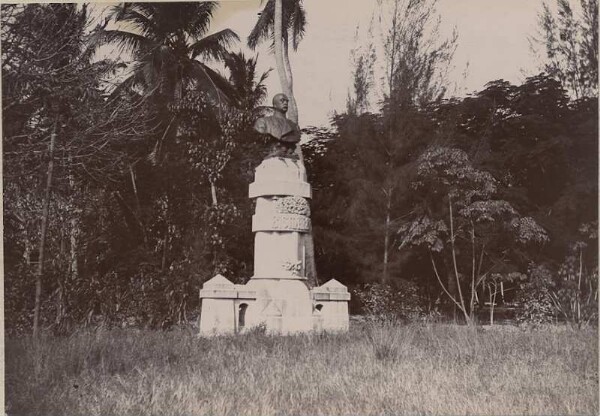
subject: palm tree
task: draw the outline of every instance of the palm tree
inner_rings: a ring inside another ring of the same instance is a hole
[[[272,39],[278,73],[282,90],[290,99],[288,114],[289,119],[298,123],[298,110],[293,91],[293,79],[289,57],[289,46],[290,40],[295,51],[305,33],[306,19],[305,12],[302,5],[302,0],[268,0],[255,26],[248,37],[248,46],[254,49],[261,41]],[[303,243],[306,250],[306,273],[311,284],[318,283],[314,253],[312,231],[303,237]],[[303,160],[300,145],[296,151],[302,162]]]
[[[98,33],[98,44],[114,43],[123,51],[132,53],[135,59],[132,74],[121,83],[115,92],[122,90],[136,90],[151,98],[153,103],[158,105],[162,117],[170,112],[164,111],[170,105],[178,103],[185,94],[191,90],[198,90],[207,94],[210,99],[218,104],[219,111],[232,92],[226,79],[205,64],[207,60],[222,61],[228,53],[227,47],[240,38],[229,28],[207,35],[214,12],[218,6],[217,1],[191,3],[122,3],[113,7],[110,16],[120,27],[116,30],[101,29]],[[177,130],[173,124],[174,116],[169,116],[160,123],[160,129],[165,132],[160,135],[149,158],[156,163],[163,141]]]
[[[294,122],[298,123],[298,112],[293,90],[293,77],[289,60],[289,48],[290,40],[294,50],[296,50],[305,33],[306,19],[305,13],[301,0],[268,0],[255,26],[248,37],[248,46],[254,50],[263,40],[272,39],[282,91],[290,98],[290,108],[287,116]]]
[[[99,33],[99,43],[114,43],[122,50],[133,53],[136,62],[131,76],[121,83],[120,88],[140,88],[148,95],[159,95],[168,101],[174,101],[181,97],[187,88],[196,86],[221,100],[226,97],[227,83],[225,79],[199,59],[221,61],[228,53],[227,48],[240,38],[232,30],[226,29],[207,35],[214,12],[218,5],[217,1],[194,3],[122,3],[112,8],[111,16],[121,28],[114,30],[103,29]]]
[[[261,105],[266,96],[267,92],[264,82],[270,73],[271,69],[265,72],[257,79],[256,69],[257,57],[247,59],[242,52],[229,54],[224,61],[225,65],[230,72],[229,81],[234,90],[236,99],[240,108],[249,112],[251,112]]]

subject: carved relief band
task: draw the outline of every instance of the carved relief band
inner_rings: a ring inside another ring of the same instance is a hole
[[[306,216],[310,216],[310,206],[308,202],[305,198],[297,196],[290,196],[286,197],[282,197],[275,199],[275,212],[282,214],[294,214]]]
[[[263,231],[285,231],[308,232],[310,229],[310,218],[306,216],[293,214],[278,214],[271,216],[264,216],[254,215],[252,221],[252,232]]]

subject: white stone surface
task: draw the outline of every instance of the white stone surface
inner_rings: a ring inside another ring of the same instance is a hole
[[[309,198],[312,196],[311,185],[306,182],[307,178],[306,171],[302,163],[286,158],[268,158],[261,163],[256,169],[254,183],[250,184],[249,191],[249,197],[254,198],[264,196],[288,195]]]
[[[273,157],[263,160],[261,163],[255,170],[255,182],[260,182],[269,181],[274,179],[291,182],[306,182],[307,179],[306,170],[303,164],[299,161],[286,158]]]
[[[314,315],[316,323],[321,329],[319,330],[336,332],[339,331],[347,331],[349,327],[348,301],[350,300],[350,296],[345,285],[334,279],[332,279],[324,284],[311,290],[315,311]]]
[[[304,182],[292,182],[276,180],[269,181],[255,182],[250,184],[249,193],[249,198],[254,198],[267,195],[288,195],[299,196],[307,198],[312,198],[312,191],[310,185]]]
[[[246,286],[257,293],[256,307],[253,311],[253,316],[248,320],[254,324],[264,322],[266,326],[267,332],[275,334],[291,334],[312,331],[312,301],[308,287],[304,281],[284,279],[251,279]]]
[[[235,333],[235,319],[234,300],[230,298],[203,298],[200,321],[200,334],[203,336],[207,336],[226,335]]]
[[[346,287],[334,279],[312,290],[306,285],[305,270],[306,256],[303,237],[310,231],[310,207],[305,199],[311,196],[310,186],[306,181],[306,172],[302,163],[288,159],[271,158],[262,162],[256,170],[255,181],[250,187],[250,198],[256,198],[256,209],[253,218],[253,230],[255,234],[254,275],[246,285],[236,285],[219,274],[204,284],[200,294],[202,301],[200,324],[200,335],[207,336],[238,333],[263,325],[270,334],[288,334],[327,331],[344,331],[349,329],[348,302],[350,296]]]
[[[322,301],[323,307],[321,311],[322,327],[323,331],[339,332],[348,331],[349,327],[348,301]]]
[[[265,278],[274,279],[279,279],[283,278],[292,279],[304,279],[304,255],[300,232],[257,232],[255,236],[254,269],[253,279],[261,279]]]

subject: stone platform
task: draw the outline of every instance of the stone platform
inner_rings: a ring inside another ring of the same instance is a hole
[[[321,286],[310,289],[306,280],[306,261],[305,238],[311,232],[309,199],[312,195],[310,186],[306,180],[306,172],[302,163],[288,158],[270,158],[263,161],[255,170],[255,182],[250,185],[249,196],[257,201],[251,229],[255,233],[254,274],[246,285],[235,285],[220,274],[206,282],[200,292],[202,303],[200,326],[200,334],[206,336],[237,333],[262,325],[268,333],[279,334],[304,333],[314,331],[347,331],[349,322],[348,307],[350,296],[345,286],[333,279]]]

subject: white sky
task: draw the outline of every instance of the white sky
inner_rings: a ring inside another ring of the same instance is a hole
[[[454,87],[454,94],[460,95],[481,90],[487,82],[501,78],[516,84],[522,82],[526,76],[537,72],[538,63],[530,51],[528,37],[537,34],[537,14],[541,9],[542,0],[439,0],[437,8],[442,20],[442,31],[449,35],[455,26],[458,32],[459,39],[449,80]],[[344,111],[349,88],[351,84],[351,63],[350,52],[356,45],[355,37],[357,26],[365,33],[378,0],[303,0],[307,18],[306,33],[297,52],[289,51],[294,78],[294,90],[299,110],[299,121],[301,126],[327,126],[334,110]],[[243,50],[249,57],[255,53],[245,47],[246,39],[256,21],[258,12],[262,9],[261,0],[223,0],[210,29],[211,33],[229,27],[241,37],[241,42],[233,50]],[[258,67],[259,74],[270,68],[275,68],[274,56],[269,52],[267,43],[256,50],[259,54]],[[278,76],[275,69],[267,79],[268,99],[280,91]]]
[[[519,84],[528,75],[535,73],[538,65],[529,48],[528,37],[536,34],[537,13],[541,10],[541,0],[439,0],[437,9],[442,19],[442,30],[450,33],[454,26],[458,29],[459,38],[450,81],[458,86],[456,92],[462,95],[482,89],[486,82],[500,78]],[[294,77],[294,91],[298,103],[300,125],[327,125],[333,110],[343,111],[351,82],[350,51],[355,45],[355,35],[358,24],[364,31],[369,24],[377,0],[303,0],[307,18],[306,34],[297,51],[290,56]],[[243,42],[256,22],[257,14],[261,8],[261,0],[231,0],[223,2],[215,18],[212,30],[228,27],[236,31]],[[260,72],[276,65],[265,44],[259,51],[258,65]],[[267,81],[269,99],[280,90],[277,74],[273,71]],[[468,62],[468,72],[463,77]]]

